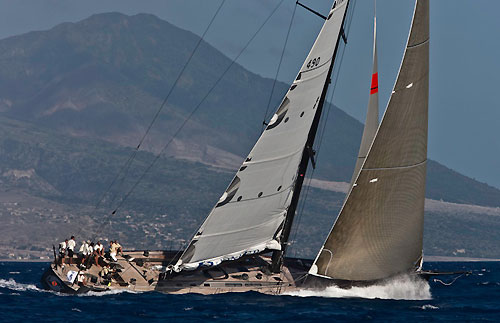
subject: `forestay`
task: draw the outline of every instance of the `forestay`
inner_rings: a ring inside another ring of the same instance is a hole
[[[174,268],[176,271],[196,269],[200,266],[211,266],[249,254],[253,254],[268,250],[280,250],[279,238],[291,199],[299,165],[328,73],[347,7],[348,0],[337,0],[329,14],[319,34],[298,75],[259,139],[242,165],[231,183],[191,241],[188,247]]]
[[[417,0],[411,30],[403,60],[395,86],[386,111],[366,159],[335,224],[323,247],[310,270],[310,274],[342,280],[359,281],[377,280],[413,270],[418,266],[422,255],[423,225],[427,149],[428,89],[429,9],[428,0]]]

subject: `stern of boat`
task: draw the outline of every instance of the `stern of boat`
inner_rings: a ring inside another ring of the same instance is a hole
[[[58,274],[54,264],[50,264],[50,265],[45,271],[41,279],[41,283],[44,289],[56,292],[63,293],[74,294],[79,293],[77,289],[73,288],[63,281]]]

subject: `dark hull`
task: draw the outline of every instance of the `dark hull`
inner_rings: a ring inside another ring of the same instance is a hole
[[[147,257],[136,251],[126,251],[124,256],[118,260],[121,270],[114,277],[113,283],[104,284],[98,279],[99,272],[96,267],[80,272],[95,278],[93,283],[87,283],[81,287],[69,282],[66,277],[68,270],[78,271],[77,266],[65,264],[66,269],[52,265],[43,273],[41,281],[44,288],[61,293],[73,294],[84,293],[89,291],[124,290],[143,292],[148,291],[155,291],[172,294],[196,293],[203,294],[214,294],[232,292],[243,292],[254,291],[269,294],[280,294],[300,289],[313,289],[320,290],[334,285],[341,288],[364,287],[372,285],[382,284],[391,278],[378,280],[364,281],[354,281],[330,279],[307,274],[312,263],[311,259],[285,258],[281,272],[275,273],[270,271],[271,258],[261,255],[257,255],[243,258],[217,266],[169,275],[153,270],[158,266],[165,266],[175,261],[179,253],[162,251],[150,252]],[[408,274],[416,279],[427,280],[431,277],[445,274],[450,275],[458,273],[414,272]]]
[[[47,290],[51,290],[57,292],[69,294],[75,294],[79,293],[79,288],[73,288],[73,286],[70,287],[68,284],[61,279],[59,277],[53,270],[51,265],[47,269],[42,276],[41,281],[42,286]]]
[[[94,267],[80,272],[74,260],[72,266],[65,262],[65,270],[60,266],[51,265],[43,274],[41,281],[44,288],[50,290],[62,293],[74,294],[91,291],[118,290],[143,291],[156,291],[165,293],[180,294],[189,293],[212,294],[231,292],[240,292],[255,291],[270,294],[279,294],[296,288],[295,281],[304,278],[311,264],[311,260],[291,258],[285,259],[281,272],[275,274],[269,270],[271,260],[268,256],[258,255],[246,257],[214,267],[197,269],[197,270],[167,275],[154,269],[159,266],[164,268],[169,264],[176,261],[179,252],[150,252],[148,258],[138,251],[124,251],[124,257],[119,257],[118,262],[120,269],[113,277],[113,282],[105,286],[99,277],[99,268]],[[95,278],[91,282],[88,278],[84,286],[80,287],[68,281],[67,276],[70,270]]]

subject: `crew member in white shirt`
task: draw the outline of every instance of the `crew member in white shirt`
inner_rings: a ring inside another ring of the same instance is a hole
[[[69,263],[71,266],[73,258],[74,254],[74,249],[76,246],[75,236],[71,236],[71,238],[67,243],[67,251],[69,259]]]
[[[95,264],[99,267],[100,267],[99,263],[99,259],[103,254],[103,245],[102,245],[99,240],[94,246],[94,256]]]
[[[60,243],[59,246],[59,252],[61,264],[62,265],[64,266],[64,260],[66,252],[68,240],[66,238],[66,240]]]
[[[89,241],[83,241],[81,246],[79,250],[81,259],[81,264],[85,266],[86,261],[89,254]]]

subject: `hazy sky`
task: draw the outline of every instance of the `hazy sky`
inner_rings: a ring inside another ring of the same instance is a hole
[[[490,0],[431,0],[430,92],[429,157],[478,180],[500,187],[500,125],[500,106],[497,96],[500,79],[500,46],[499,42],[500,22],[500,1]],[[35,30],[48,29],[61,22],[81,20],[95,13],[115,11],[127,14],[150,13],[200,35],[221,0],[44,0],[0,0],[0,38]],[[335,104],[359,120],[364,121],[371,71],[371,44],[373,21],[373,0],[357,0],[350,32],[334,97]],[[407,36],[414,0],[377,0],[380,95],[380,105],[385,108],[398,70]],[[207,36],[207,41],[231,57],[235,56],[279,0],[227,0],[219,16]],[[274,77],[288,25],[296,0],[285,0],[263,31],[238,62],[251,70],[264,76]],[[290,84],[307,53],[323,21],[317,17],[298,7],[279,78]],[[324,14],[331,5],[331,0],[302,0]]]

